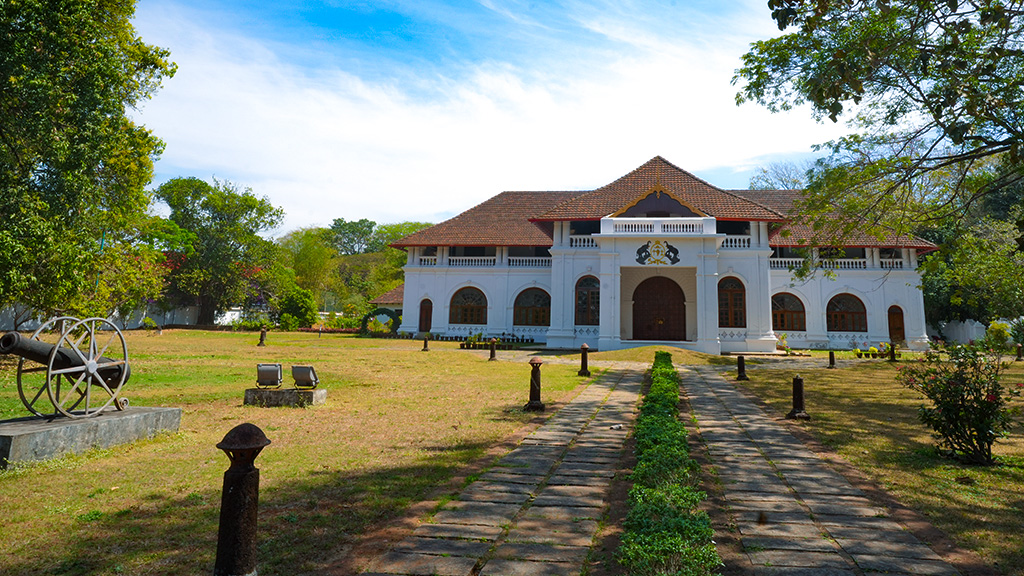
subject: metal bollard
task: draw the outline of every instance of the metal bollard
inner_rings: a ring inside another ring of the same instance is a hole
[[[260,339],[258,344],[256,345],[259,347],[264,347],[266,346],[266,342],[267,330],[265,327],[262,327],[260,333]]]
[[[581,366],[578,372],[578,376],[588,377],[592,375],[591,374],[588,368],[588,357],[589,347],[585,342],[581,346]]]
[[[792,396],[793,408],[786,416],[787,419],[793,419],[810,420],[810,416],[805,412],[804,393],[804,380],[798,375],[792,379]]]
[[[423,338],[423,347],[421,351],[425,351],[423,352],[429,351],[428,341],[429,337],[425,335]]]
[[[829,369],[835,369],[836,365],[835,352],[831,350],[829,350],[829,365],[826,367]]]
[[[497,361],[496,354],[496,348],[497,338],[492,337],[490,340],[490,352],[489,361]]]
[[[1016,361],[1020,361],[1024,360],[1024,356],[1022,356],[1022,353],[1024,353],[1024,344],[1018,343],[1016,347]]]
[[[540,368],[543,363],[539,358],[534,357],[528,362],[531,366],[530,392],[529,401],[524,407],[524,411],[545,411],[545,406],[541,401],[541,375]]]
[[[262,449],[271,443],[260,428],[250,423],[243,423],[230,430],[216,447],[225,452],[232,463],[224,475],[217,549],[214,576],[245,576],[256,574],[256,542],[258,507],[259,471],[254,465],[254,461]]]
[[[748,381],[749,379],[746,374],[745,367],[745,360],[744,356],[740,355],[737,358],[737,376],[736,380],[741,381]]]

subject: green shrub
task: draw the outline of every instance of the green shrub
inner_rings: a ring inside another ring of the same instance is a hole
[[[147,316],[142,320],[141,327],[146,330],[154,330],[158,328],[157,324],[152,318]]]
[[[695,509],[706,496],[695,489],[699,479],[699,467],[689,454],[686,429],[678,418],[679,380],[668,353],[657,352],[651,374],[651,386],[643,401],[635,428],[637,463],[630,477],[634,484],[629,494],[629,509],[624,524],[622,543],[616,554],[620,564],[629,575],[652,575],[699,576],[714,574],[722,564],[712,541],[713,532],[706,514]]]
[[[280,320],[283,326],[285,314],[289,315],[294,319],[297,324],[291,330],[301,327],[309,327],[318,322],[320,318],[312,292],[298,287],[292,287],[279,301],[277,306],[281,315]]]
[[[1011,339],[1010,324],[1002,322],[994,321],[988,327],[982,342],[984,345],[997,350],[1006,350]]]
[[[998,439],[1007,435],[1020,408],[1008,406],[1007,399],[1020,395],[1023,384],[1007,387],[1000,382],[1000,370],[1005,367],[997,353],[980,345],[953,345],[931,350],[918,362],[900,366],[896,379],[902,384],[922,394],[931,402],[931,406],[923,405],[919,408],[919,420],[932,429],[939,442],[938,449],[947,451],[947,455],[968,463],[993,464],[992,446]]]
[[[291,314],[285,313],[281,315],[279,323],[280,326],[283,331],[295,331],[300,327],[300,323],[298,319]]]

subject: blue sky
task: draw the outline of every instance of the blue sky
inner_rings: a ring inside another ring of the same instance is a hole
[[[774,115],[750,103],[737,108],[730,80],[750,42],[778,33],[762,0],[710,1],[629,1],[587,2],[399,0],[372,2],[282,0],[271,4],[226,0],[140,0],[134,25],[146,42],[168,48],[180,71],[134,115],[167,143],[158,167],[156,184],[176,176],[226,179],[264,195],[287,212],[278,235],[299,227],[329,224],[335,218],[369,218],[381,223],[415,220],[438,222],[505,190],[577,190],[603,186],[658,154],[722,188],[744,188],[755,168],[768,162],[806,159],[812,146],[842,134],[841,126],[814,123],[806,109]]]

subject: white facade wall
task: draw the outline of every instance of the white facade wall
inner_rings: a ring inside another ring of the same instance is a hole
[[[405,274],[403,332],[418,332],[420,302],[429,298],[433,306],[431,334],[465,337],[479,332],[487,336],[512,335],[532,338],[553,348],[577,348],[584,343],[604,351],[652,343],[632,339],[633,291],[642,281],[653,276],[667,276],[681,287],[685,300],[686,340],[672,344],[713,354],[724,352],[767,352],[775,349],[777,336],[772,329],[771,296],[789,291],[804,303],[807,331],[787,333],[789,345],[799,348],[863,348],[889,340],[888,307],[895,305],[903,309],[906,339],[912,349],[927,348],[923,302],[915,258],[908,250],[899,269],[884,268],[877,262],[877,250],[869,249],[868,259],[854,263],[854,269],[836,269],[833,276],[820,272],[806,280],[796,281],[790,271],[772,262],[766,223],[752,222],[750,236],[717,235],[714,218],[657,220],[648,218],[640,227],[616,226],[616,219],[602,219],[602,233],[591,237],[569,237],[568,223],[555,222],[551,259],[509,259],[505,248],[498,248],[494,259],[486,261],[451,261],[442,246],[435,257],[421,257],[421,248],[410,248]],[[860,299],[867,308],[867,333],[827,333],[825,311],[828,301],[838,293],[849,293]],[[527,288],[541,288],[551,295],[551,321],[548,327],[513,326],[513,309],[516,296]],[[743,284],[746,294],[746,328],[718,328],[718,282],[733,276]],[[470,286],[480,289],[488,299],[486,325],[449,325],[449,303],[459,289]],[[575,326],[575,288],[579,279],[591,275],[600,281],[600,326]],[[679,251],[674,263],[662,258],[660,263],[637,263],[638,248],[658,241]],[[649,234],[643,226],[677,223],[684,220],[698,231],[679,234]]]

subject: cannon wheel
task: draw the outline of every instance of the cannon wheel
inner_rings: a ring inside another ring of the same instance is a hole
[[[17,385],[19,395],[25,407],[32,413],[38,416],[50,416],[58,413],[54,411],[42,412],[37,406],[41,398],[50,398],[46,392],[48,383],[50,379],[47,373],[47,366],[38,364],[23,357],[19,359],[17,374]],[[63,316],[52,319],[43,324],[32,334],[31,339],[40,341],[44,335],[56,329],[63,333],[63,328],[79,321],[76,317]],[[42,405],[51,408],[46,401]],[[84,399],[84,395],[80,395],[79,400]],[[77,402],[71,409],[77,408]]]
[[[96,416],[113,403],[117,409],[122,409],[128,404],[117,399],[125,380],[128,371],[120,370],[120,377],[116,381],[108,383],[98,373],[102,368],[128,365],[127,347],[123,334],[113,323],[105,319],[93,317],[78,321],[64,330],[49,358],[46,392],[57,411],[71,418],[83,418]],[[59,347],[68,348],[80,357],[84,365],[58,369],[53,366]],[[109,361],[101,363],[96,361],[105,356]],[[61,387],[62,377],[69,385]],[[84,402],[84,408],[75,409]]]

